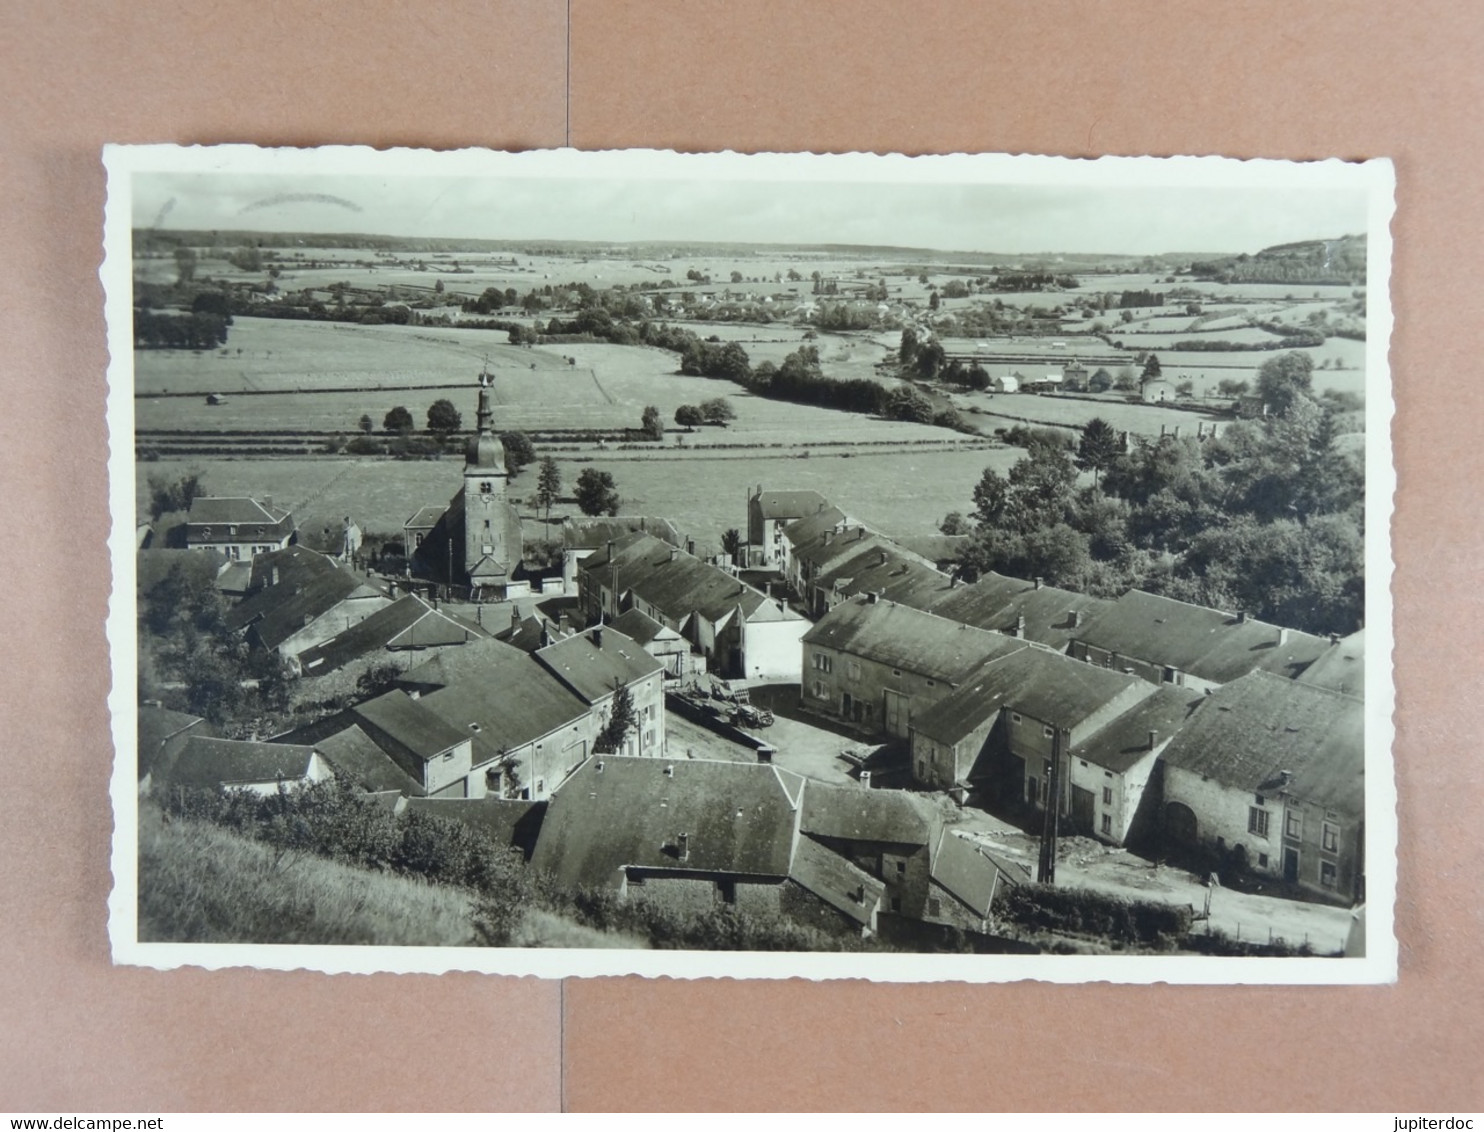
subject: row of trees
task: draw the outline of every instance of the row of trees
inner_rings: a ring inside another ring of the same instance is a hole
[[[1234,423],[1216,439],[1162,437],[1124,452],[1112,428],[1103,420],[1089,421],[1075,449],[1064,433],[1035,433],[1027,438],[1028,454],[1004,475],[988,468],[974,489],[973,538],[961,561],[967,575],[992,570],[1023,577],[1041,576],[1056,584],[1111,598],[1133,586],[1215,608],[1244,609],[1279,624],[1319,633],[1354,631],[1363,616],[1364,465],[1360,447],[1338,442],[1341,408],[1313,400],[1310,357],[1295,352],[1268,361],[1258,373],[1258,393],[1271,408],[1268,420]],[[1078,489],[1078,470],[1093,471],[1094,485]]]
[[[219,313],[200,311],[188,313],[160,312],[138,307],[134,312],[134,344],[137,349],[181,349],[202,350],[215,349],[227,343],[229,318]]]

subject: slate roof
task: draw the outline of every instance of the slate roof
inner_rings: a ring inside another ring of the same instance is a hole
[[[1298,678],[1301,682],[1360,698],[1364,695],[1364,630],[1360,630],[1329,646]]]
[[[1151,693],[1154,687],[1145,681],[1012,641],[1023,646],[1012,654],[990,660],[965,679],[961,686],[942,700],[914,714],[911,728],[949,746],[958,742],[1006,707],[1044,723],[1071,731],[1095,713],[1120,700],[1131,703]]]
[[[193,498],[188,514],[188,523],[193,526],[200,525],[222,526],[239,525],[254,525],[278,527],[290,514],[286,509],[269,506],[251,498],[241,497],[204,497]]]
[[[543,646],[547,638],[546,624],[540,617],[529,616],[519,620],[507,628],[495,634],[496,639],[527,654],[533,653]]]
[[[1112,604],[1105,600],[1051,586],[1037,587],[1034,582],[990,573],[973,583],[939,591],[928,608],[938,615],[982,628],[1005,633],[1014,633],[1021,615],[1025,618],[1024,638],[1060,651],[1065,649],[1069,640],[1080,635],[1082,627]]]
[[[664,665],[635,642],[610,626],[592,628],[535,651],[535,659],[591,705],[604,700],[613,694],[616,682],[628,686],[662,669]]]
[[[967,535],[949,535],[938,534],[931,535],[900,537],[895,541],[903,550],[917,555],[934,565],[956,561],[962,550],[972,542],[972,537]]]
[[[509,672],[531,666],[529,655],[507,643],[494,639],[485,639],[471,642],[457,649],[443,651],[426,661],[408,669],[396,681],[401,687],[436,688],[463,682],[471,682],[484,687],[487,692],[499,688]]]
[[[1190,720],[1207,698],[1203,693],[1172,685],[1162,685],[1152,694],[1074,747],[1070,754],[1107,770],[1123,773],[1151,754],[1149,743],[1150,731],[1156,732],[1156,746],[1166,743]]]
[[[370,792],[392,791],[417,797],[423,793],[422,785],[409,775],[358,725],[352,724],[332,734],[315,741],[314,745],[337,772],[363,790]]]
[[[146,705],[138,708],[137,725],[137,771],[140,778],[152,771],[168,775],[169,767],[157,764],[162,748],[172,739],[205,723],[202,718],[162,708]]]
[[[528,857],[534,848],[547,805],[545,801],[535,802],[486,797],[481,799],[447,798],[413,798],[408,801],[405,811],[445,820],[457,821],[469,826],[501,846],[519,848]]]
[[[805,644],[823,646],[948,683],[960,680],[984,661],[1026,647],[1023,642],[961,624],[903,605],[857,597],[832,609],[801,638]]]
[[[849,597],[859,593],[875,592],[883,599],[926,610],[937,593],[949,584],[948,577],[926,563],[897,549],[883,540],[876,540],[876,545],[864,549],[839,562],[834,563],[828,571],[817,578],[814,584],[827,594],[833,592]]]
[[[827,505],[823,511],[802,517],[787,525],[783,531],[785,539],[796,549],[816,539],[826,530],[831,530],[838,524],[853,522],[845,512],[832,505]]]
[[[904,791],[829,785],[812,780],[806,785],[800,831],[812,836],[841,840],[927,846],[933,841],[938,820],[935,810],[921,797]]]
[[[586,719],[591,707],[525,653],[510,649],[518,660],[502,666],[493,680],[460,680],[421,696],[419,702],[454,727],[473,737],[476,766]]]
[[[279,780],[292,782],[301,780],[307,775],[314,751],[314,747],[265,742],[241,741],[192,736],[186,742],[169,777],[170,785],[204,788],[240,786]]]
[[[982,918],[988,916],[996,890],[1006,883],[1012,884],[1027,883],[1031,878],[1028,867],[1003,855],[993,853],[972,841],[957,835],[945,828],[941,834],[932,860],[931,878]]]
[[[486,630],[460,617],[435,608],[419,595],[409,594],[400,598],[321,644],[302,652],[298,657],[302,673],[311,676],[323,675],[367,654],[381,649],[412,648],[463,643],[491,636]]]
[[[658,538],[671,545],[680,546],[684,544],[684,538],[669,519],[646,516],[615,516],[611,517],[566,518],[562,524],[562,543],[566,549],[597,549],[605,546],[608,541],[618,539],[634,533],[645,533]]]
[[[446,505],[425,505],[412,515],[404,524],[404,529],[430,529],[435,526],[446,510]]]
[[[1227,613],[1136,590],[1129,590],[1073,636],[1088,645],[1127,657],[1174,668],[1213,683],[1225,683],[1258,669],[1295,677],[1321,654],[1329,643],[1322,638],[1292,630],[1284,630],[1248,617],[1245,621]]]
[[[1281,771],[1293,772],[1287,792],[1306,801],[1358,817],[1364,810],[1364,710],[1361,701],[1342,694],[1258,671],[1215,690],[1163,753],[1162,759],[1170,766],[1201,775],[1243,792],[1278,791],[1282,786]]]
[[[614,887],[626,866],[736,877],[781,878],[790,875],[802,779],[773,765],[609,756],[591,758],[561,785],[550,800],[531,863],[564,887]],[[688,858],[681,862],[677,846],[679,834],[687,834]]]
[[[813,490],[803,489],[799,490],[771,490],[762,492],[752,500],[763,519],[796,519],[817,513],[828,506],[828,502],[823,495]]]
[[[828,569],[832,564],[843,560],[869,548],[892,545],[888,539],[859,524],[854,524],[837,533],[832,525],[806,542],[794,544],[793,557],[801,563],[807,563],[820,571]]]
[[[297,585],[270,586],[253,594],[228,612],[226,622],[230,628],[251,630],[266,649],[275,649],[309,622],[322,616],[347,599],[357,595],[372,596],[377,592],[347,570],[337,569]]]
[[[789,875],[794,882],[862,927],[869,926],[873,915],[879,908],[886,890],[885,883],[863,871],[841,855],[807,838],[801,838],[795,847]]]
[[[630,608],[609,624],[611,628],[621,633],[642,646],[645,646],[663,635],[668,639],[679,639],[679,634],[669,629],[637,608]]]
[[[254,557],[250,565],[251,574],[247,589],[255,591],[273,584],[295,586],[332,573],[337,569],[337,564],[327,556],[302,545],[295,545]],[[278,581],[274,584],[275,569]]]
[[[632,593],[676,624],[681,624],[694,612],[714,623],[719,623],[740,606],[743,618],[750,618],[759,608],[770,602],[776,610],[786,608],[728,572],[702,561],[644,533],[635,533],[613,542],[611,562],[607,546],[582,561],[580,569],[608,584],[616,584],[619,593]]]
[[[413,699],[402,689],[394,689],[371,700],[352,706],[349,710],[362,724],[379,731],[420,759],[430,761],[451,748],[472,738],[468,730],[449,723],[420,699]]]

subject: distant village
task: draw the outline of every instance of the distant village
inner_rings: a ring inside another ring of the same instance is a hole
[[[744,543],[733,553],[710,554],[663,516],[623,516],[562,522],[560,563],[527,564],[487,383],[480,384],[477,426],[447,505],[409,500],[402,576],[367,572],[353,516],[329,552],[298,544],[294,516],[268,499],[203,496],[190,502],[185,545],[220,556],[216,588],[233,602],[228,622],[252,650],[280,656],[304,682],[392,661],[390,688],[284,733],[225,739],[209,721],[147,701],[139,709],[138,779],[143,795],[193,789],[273,792],[338,778],[390,813],[422,812],[470,825],[557,883],[685,910],[763,907],[850,934],[875,935],[890,919],[992,934],[997,899],[1018,886],[1055,883],[1059,841],[1070,838],[1197,867],[1216,884],[1258,883],[1289,898],[1350,907],[1364,900],[1363,633],[1328,638],[1131,589],[1112,601],[994,572],[967,582],[955,571],[956,537],[894,538],[872,529],[815,491],[761,484],[748,493]],[[785,714],[839,738],[836,773],[816,774],[779,739]],[[1034,862],[961,829],[956,813],[987,811],[1034,833],[1041,849]],[[723,740],[725,759],[673,733]]]

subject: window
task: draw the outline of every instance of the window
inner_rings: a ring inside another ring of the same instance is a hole
[[[1303,815],[1301,811],[1290,807],[1285,813],[1284,835],[1288,838],[1297,840],[1302,838]]]
[[[486,518],[483,522],[484,530],[491,530],[491,520]]]
[[[1052,727],[1048,726],[1043,726],[1043,737],[1051,740],[1054,736],[1054,731]]]
[[[1270,815],[1268,811],[1252,805],[1249,809],[1249,833],[1265,838],[1268,836],[1269,820]]]
[[[941,898],[933,897],[928,898],[928,914],[931,916],[941,916]]]
[[[903,674],[900,669],[893,669],[892,673],[894,677],[899,677]]]
[[[1264,853],[1258,854],[1258,867],[1265,869],[1269,867],[1269,859],[1268,854]]]
[[[1339,849],[1338,844],[1340,827],[1325,820],[1322,825],[1322,835],[1321,846],[1324,851],[1330,853],[1338,853]]]
[[[1254,804],[1257,806],[1265,806],[1265,800],[1264,796],[1260,794],[1256,794]]]
[[[454,753],[451,749],[443,754],[443,761],[452,761]]]
[[[812,685],[812,696],[817,699],[827,700],[831,698],[831,692],[828,684],[820,680],[815,680]]]
[[[492,483],[488,481],[482,481],[480,484],[480,494],[492,494]]]
[[[813,667],[819,671],[828,673],[832,671],[833,665],[833,658],[828,655],[817,653],[813,655]]]
[[[1102,834],[1111,836],[1112,832],[1112,822],[1111,815],[1104,812],[1101,816],[1101,830]]]
[[[1320,884],[1327,888],[1334,888],[1337,884],[1337,867],[1334,862],[1322,860],[1320,864]]]
[[[1011,712],[1010,715],[1011,722],[1014,724],[1019,724],[1022,722],[1022,718],[1017,712]]]
[[[899,861],[894,864],[898,875],[905,875],[905,862]]]
[[[861,676],[861,668],[859,662],[854,660],[847,661],[847,673],[850,679],[855,680],[859,680]]]
[[[1111,788],[1105,786],[1102,790],[1102,799],[1104,805],[1112,805],[1113,801],[1113,792]]]
[[[892,913],[899,913],[901,909],[901,902],[899,897],[892,897],[890,903]]]

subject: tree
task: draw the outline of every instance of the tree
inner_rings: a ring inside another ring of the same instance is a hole
[[[734,563],[742,546],[741,534],[737,528],[730,528],[722,535],[722,549]]]
[[[915,331],[910,325],[902,329],[899,353],[899,359],[902,367],[909,367],[914,364],[918,345],[918,339]]]
[[[509,475],[514,476],[525,466],[535,461],[536,457],[534,446],[527,436],[522,431],[509,431],[501,434],[500,439],[504,449],[506,469]]]
[[[933,409],[931,403],[923,395],[910,385],[902,385],[890,392],[887,396],[883,415],[888,419],[920,423],[930,423],[933,419]]]
[[[928,303],[929,309],[933,311],[939,311],[941,303],[939,293],[935,290],[930,293]]]
[[[198,473],[191,473],[172,483],[154,475],[149,476],[147,482],[150,492],[150,514],[152,520],[158,520],[165,514],[188,511],[194,499],[206,495],[206,489],[202,476]]]
[[[641,430],[647,439],[658,440],[663,438],[663,427],[659,411],[656,406],[650,405],[644,408],[641,417]]]
[[[360,430],[365,434],[369,435],[374,430],[374,424],[370,414],[363,414],[358,423]]]
[[[610,473],[587,467],[580,473],[574,492],[577,503],[584,514],[591,516],[606,515],[617,515],[621,502],[613,477]]]
[[[1094,484],[1097,483],[1099,473],[1121,454],[1122,447],[1116,432],[1108,422],[1101,418],[1096,417],[1089,420],[1083,429],[1077,452],[1077,463],[1080,468],[1094,471]]]
[[[608,718],[594,741],[594,754],[610,754],[619,752],[630,735],[637,730],[638,722],[632,698],[626,686],[616,679],[615,688]]]
[[[195,249],[187,246],[178,246],[174,252],[174,256],[177,268],[177,285],[184,285],[193,281],[197,262]]]
[[[1105,392],[1113,386],[1114,380],[1111,374],[1104,368],[1099,367],[1089,378],[1088,387],[1091,392]]]
[[[681,405],[675,412],[675,422],[691,431],[704,423],[704,416],[699,406],[689,405]]]
[[[397,406],[386,413],[383,422],[383,428],[388,432],[405,435],[411,432],[416,425],[411,414],[405,407]]]
[[[453,433],[459,430],[462,424],[461,415],[449,399],[438,399],[427,410],[427,429],[444,441]]]
[[[735,412],[726,398],[718,397],[702,402],[699,409],[706,424],[724,425],[728,421],[735,419]]]
[[[943,535],[952,536],[965,535],[971,533],[971,526],[961,512],[954,511],[947,514],[939,525],[939,530]]]
[[[1142,380],[1147,381],[1158,379],[1161,375],[1161,366],[1156,356],[1151,352],[1146,359],[1142,373]]]
[[[1288,416],[1300,401],[1309,399],[1312,395],[1312,377],[1313,361],[1309,354],[1291,351],[1266,360],[1259,369],[1256,381],[1257,393],[1270,412],[1278,416]]]
[[[551,507],[559,498],[561,487],[561,475],[559,467],[555,459],[549,456],[541,459],[537,487],[537,503],[545,508],[547,521],[549,521]]]
[[[1131,366],[1123,366],[1119,370],[1113,387],[1120,391],[1131,391],[1137,388],[1138,383],[1135,372]]]

